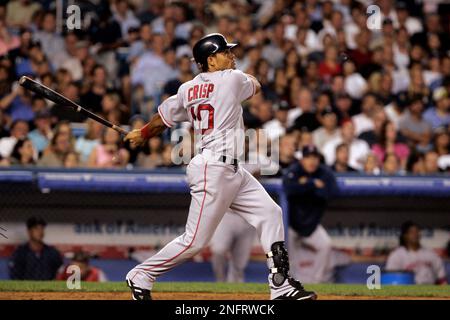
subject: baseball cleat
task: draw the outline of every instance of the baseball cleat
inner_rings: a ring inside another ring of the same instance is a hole
[[[301,283],[293,278],[289,277],[285,281],[281,286],[275,287],[272,283],[270,287],[271,291],[271,299],[274,300],[316,300],[317,296],[314,292],[310,291],[306,291]]]
[[[306,291],[301,283],[290,276],[289,271],[289,257],[283,241],[272,243],[271,250],[265,255],[268,258],[270,274],[268,278],[270,287],[271,296],[271,300],[317,300],[317,295],[311,291]]]
[[[132,299],[135,300],[152,300],[151,295],[151,291],[147,289],[144,289],[136,287],[132,281],[128,279],[126,279],[127,286],[131,289],[132,295]]]

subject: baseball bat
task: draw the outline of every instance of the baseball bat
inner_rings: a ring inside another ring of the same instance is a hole
[[[121,134],[125,135],[128,134],[128,131],[119,126],[114,124],[90,111],[84,108],[73,101],[64,96],[48,87],[26,76],[22,76],[19,81],[19,84],[25,88],[50,100],[54,102],[58,105],[67,106],[71,107],[74,110],[106,126],[115,130]]]

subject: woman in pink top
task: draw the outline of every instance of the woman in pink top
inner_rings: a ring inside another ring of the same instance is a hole
[[[410,153],[409,147],[405,144],[397,141],[397,131],[393,122],[387,121],[383,125],[380,137],[377,143],[372,146],[372,151],[377,158],[379,163],[384,163],[385,158],[387,154],[394,154],[399,159],[400,163],[401,169],[405,169],[408,157]]]
[[[89,167],[98,168],[119,168],[124,167],[128,164],[129,156],[128,151],[120,146],[121,141],[119,133],[112,129],[107,128],[103,133],[101,144],[96,146],[91,153],[88,161]]]
[[[2,56],[6,54],[11,50],[18,48],[20,45],[20,40],[18,36],[12,35],[9,33],[4,21],[0,19],[0,56]]]

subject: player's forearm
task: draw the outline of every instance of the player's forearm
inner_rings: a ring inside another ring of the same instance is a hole
[[[257,79],[252,75],[250,74],[246,74],[252,81],[255,87],[255,94],[258,94],[259,93],[261,89],[261,85]]]
[[[141,134],[143,138],[148,139],[152,138],[152,137],[160,135],[167,127],[164,123],[159,113],[155,113],[152,117],[149,123],[148,123],[143,127],[141,129]]]

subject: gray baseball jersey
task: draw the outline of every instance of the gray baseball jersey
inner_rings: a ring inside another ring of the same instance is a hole
[[[205,148],[219,154],[225,154],[238,159],[243,150],[243,137],[244,123],[243,123],[241,102],[254,95],[255,89],[253,82],[242,71],[227,69],[229,70],[204,73],[199,74],[192,80],[181,85],[176,95],[170,97],[158,107],[158,111],[165,124],[170,127],[176,122],[189,121],[193,124],[195,134],[199,137],[196,147],[198,151]]]
[[[390,253],[386,265],[386,270],[391,271],[397,271],[401,270],[408,271],[413,271],[415,275],[415,282],[418,284],[435,284],[438,280],[442,280],[446,277],[444,265],[442,259],[435,253],[431,250],[422,248],[416,251],[408,250],[402,246]]]

